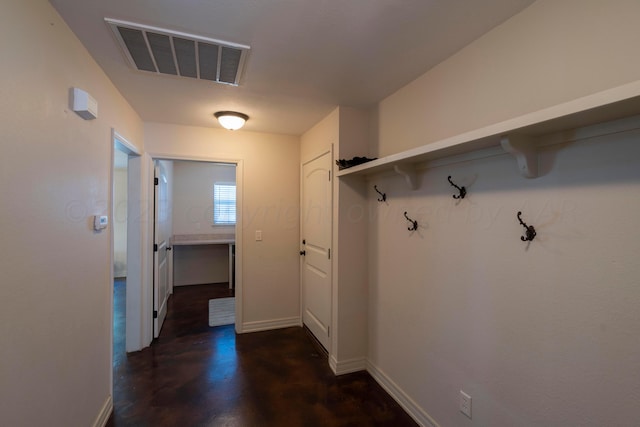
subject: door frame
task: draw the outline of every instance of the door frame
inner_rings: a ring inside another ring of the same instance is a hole
[[[152,264],[149,257],[152,253],[152,245],[148,247],[149,238],[153,239],[152,221],[149,216],[153,208],[151,198],[151,207],[148,196],[149,186],[148,177],[151,158],[119,133],[116,129],[112,128],[111,143],[111,170],[109,174],[113,174],[114,159],[116,147],[129,155],[127,179],[127,273],[126,300],[126,321],[125,346],[126,352],[138,351],[150,344],[152,337],[152,323],[146,318],[146,314],[152,309],[152,305],[147,301],[147,297],[152,291]],[[109,227],[111,239],[110,264],[110,278],[113,283],[113,227]],[[110,197],[110,214],[113,219],[114,212],[113,193],[114,178],[112,175],[110,181],[111,190]],[[113,296],[111,291],[110,301],[111,317],[113,316]],[[110,326],[110,333],[113,346],[112,317]]]
[[[130,303],[129,288],[140,289],[142,285],[142,265],[134,255],[136,247],[139,247],[142,240],[142,230],[140,221],[134,221],[132,214],[134,201],[141,200],[140,185],[140,161],[141,153],[134,145],[113,127],[111,131],[110,148],[111,157],[110,168],[109,215],[111,219],[109,229],[110,248],[109,255],[109,304],[110,320],[109,325],[110,352],[109,356],[110,388],[110,396],[113,396],[113,349],[114,343],[113,326],[114,304],[113,295],[114,273],[113,269],[114,255],[114,231],[115,211],[116,207],[114,201],[115,173],[115,152],[120,151],[128,155],[127,176],[127,187],[128,191],[127,200],[127,287],[126,306]],[[129,351],[129,345],[133,338],[129,329],[136,324],[136,319],[130,316],[129,309],[127,311],[125,339],[127,343],[125,351]]]
[[[243,267],[243,252],[242,248],[243,230],[243,159],[199,156],[180,156],[169,154],[152,152],[148,153],[152,162],[156,160],[179,161],[195,161],[209,163],[218,163],[235,164],[236,168],[236,213],[235,240],[235,330],[238,334],[243,333],[243,312],[242,308],[243,294]],[[150,236],[150,243],[151,256],[153,250],[153,235]],[[153,188],[150,188],[149,196],[153,201]],[[147,313],[149,318],[153,316],[152,309]],[[153,282],[150,287],[153,288]],[[171,256],[173,258],[173,250]]]
[[[334,181],[336,177],[333,173],[333,167],[330,168],[331,178],[331,207],[330,246],[333,252],[330,261],[331,268],[330,281],[330,316],[329,325],[330,331],[327,351],[328,355],[332,355],[334,327],[333,321],[334,309],[334,291],[333,287],[334,281],[335,256],[334,245],[334,221],[335,191]],[[334,144],[330,143],[324,148],[301,160],[299,176],[300,176],[300,204],[304,203],[304,165],[328,153],[330,154],[330,165],[334,165]],[[303,275],[304,261],[301,256],[299,261],[300,295],[300,300],[299,304],[300,308],[299,314],[300,318],[300,325],[304,328],[304,292]],[[303,236],[304,216],[303,208],[301,204],[299,221],[300,227],[299,233],[300,235],[299,248],[300,251],[304,250],[302,243]]]
[[[243,292],[243,252],[242,248],[243,230],[243,159],[196,156],[179,156],[168,154],[142,152],[113,127],[110,142],[111,157],[109,206],[112,219],[114,210],[113,195],[113,178],[114,157],[117,143],[119,149],[129,154],[128,170],[127,231],[127,276],[126,299],[126,352],[138,351],[150,345],[153,339],[153,222],[153,160],[181,160],[236,164],[236,201],[237,217],[235,234],[236,246],[235,268],[236,332],[243,333],[243,312],[242,308]],[[113,353],[113,258],[113,230],[110,226],[109,277],[109,304],[110,314],[109,335],[111,344],[110,361],[110,372],[112,377]]]

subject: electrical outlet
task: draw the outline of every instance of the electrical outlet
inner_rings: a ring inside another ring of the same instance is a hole
[[[472,397],[467,394],[464,391],[460,390],[460,393],[459,408],[461,412],[471,419],[472,417]]]
[[[255,240],[258,241],[262,241],[262,231],[260,230],[256,230],[255,233]]]

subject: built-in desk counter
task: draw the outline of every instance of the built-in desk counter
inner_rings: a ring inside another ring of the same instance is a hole
[[[196,245],[219,244],[235,244],[235,234],[189,234],[187,235],[174,235],[171,240],[172,246],[183,245]]]
[[[186,246],[213,245],[228,245],[229,267],[229,288],[232,289],[235,283],[235,234],[189,234],[187,235],[174,235],[171,239],[171,244],[173,247]],[[177,276],[180,272],[180,268],[174,268],[174,274]],[[174,283],[180,283],[179,277],[174,277]],[[184,284],[199,284],[197,283],[181,283]],[[174,257],[176,256],[174,250]]]

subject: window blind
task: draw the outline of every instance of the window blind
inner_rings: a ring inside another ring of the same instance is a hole
[[[236,186],[232,184],[222,184],[214,183],[213,202],[214,207],[213,212],[213,223],[221,225],[236,224]]]

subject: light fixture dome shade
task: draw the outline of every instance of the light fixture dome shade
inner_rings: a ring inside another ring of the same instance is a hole
[[[249,116],[245,114],[237,112],[231,111],[221,111],[214,114],[214,116],[219,120],[220,125],[229,130],[237,130],[243,127],[245,123],[249,118]]]

